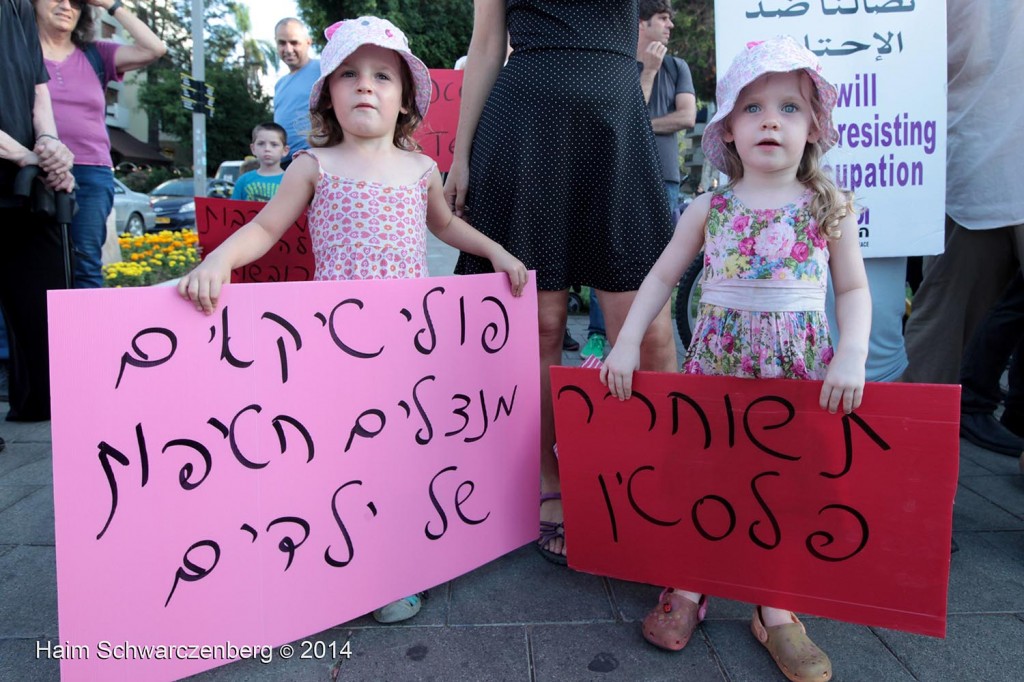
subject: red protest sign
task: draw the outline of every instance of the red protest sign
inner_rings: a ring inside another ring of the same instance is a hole
[[[570,565],[579,570],[634,581],[675,587],[854,622],[944,637],[953,504],[958,468],[959,386],[869,383],[862,407],[853,415],[831,414],[817,407],[821,382],[636,373],[634,398],[623,403],[609,396],[596,371],[552,366],[551,374]]]
[[[422,148],[423,153],[435,160],[441,172],[447,172],[451,167],[460,106],[463,71],[448,69],[431,69],[432,90],[430,104],[426,117],[416,131],[414,138]]]
[[[231,281],[235,283],[293,281],[309,281],[313,279],[315,267],[307,225],[307,217],[305,211],[270,251],[257,261],[233,271]],[[266,203],[213,198],[196,198],[196,218],[199,241],[203,254],[208,254],[242,226],[252,220]]]

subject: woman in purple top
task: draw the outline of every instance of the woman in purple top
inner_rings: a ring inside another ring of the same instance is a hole
[[[121,80],[126,72],[144,67],[166,54],[166,45],[119,0],[33,0],[44,59],[51,80],[47,83],[51,98],[59,137],[76,156],[73,171],[77,186],[76,194],[79,209],[70,228],[76,254],[74,277],[77,288],[96,288],[102,286],[101,251],[106,234],[106,221],[113,204],[113,177],[109,138],[106,126],[106,83],[113,80]],[[93,7],[102,8],[122,25],[135,43],[127,44],[92,40],[94,33]],[[98,73],[100,64],[104,75],[101,83]]]

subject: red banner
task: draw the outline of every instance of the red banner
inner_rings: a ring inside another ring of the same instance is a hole
[[[231,281],[235,283],[293,281],[311,281],[316,270],[307,225],[307,217],[305,211],[270,251],[257,261],[232,271]],[[196,218],[199,241],[203,254],[208,254],[242,226],[252,220],[265,204],[261,202],[233,200],[216,198],[196,198]]]
[[[958,470],[959,386],[869,383],[862,407],[852,415],[830,414],[817,406],[821,382],[636,373],[633,398],[623,403],[609,396],[596,371],[552,366],[551,373],[570,566],[578,570],[634,581],[670,586],[852,622],[944,637],[954,497]]]
[[[453,159],[453,153],[460,108],[463,71],[448,69],[431,69],[432,90],[430,105],[426,117],[415,133],[414,138],[422,148],[423,153],[435,160],[441,172],[450,171]]]

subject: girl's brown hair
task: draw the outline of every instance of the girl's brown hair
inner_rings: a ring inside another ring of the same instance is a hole
[[[422,121],[422,117],[416,105],[415,88],[410,68],[404,59],[399,56],[402,91],[402,107],[407,113],[400,112],[397,119],[393,141],[396,147],[409,151],[420,151],[420,147],[413,138],[413,133]],[[333,113],[330,93],[329,80],[332,74],[325,81],[321,90],[320,99],[315,108],[310,113],[311,130],[307,136],[311,147],[328,147],[340,144],[344,138],[344,134],[336,117]]]
[[[810,205],[811,214],[816,220],[820,234],[827,239],[838,239],[842,236],[838,224],[848,215],[856,215],[853,193],[839,188],[828,174],[822,169],[821,160],[823,153],[818,142],[812,143],[808,142],[805,147],[797,173],[797,180],[810,188],[814,195]],[[725,144],[725,156],[726,168],[722,169],[730,179],[730,187],[743,177],[743,165],[733,142]],[[805,74],[802,80],[805,84],[811,84],[812,124],[815,132],[824,133],[819,127],[819,122],[822,118],[821,104],[816,89]],[[728,118],[724,124],[729,128]]]

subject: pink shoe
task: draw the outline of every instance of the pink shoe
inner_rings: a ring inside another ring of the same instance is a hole
[[[650,643],[661,648],[673,651],[682,650],[687,644],[700,622],[704,619],[707,609],[707,598],[702,595],[699,604],[694,602],[680,594],[676,594],[673,588],[665,588],[659,596],[659,603],[644,619],[642,629],[643,636]]]

